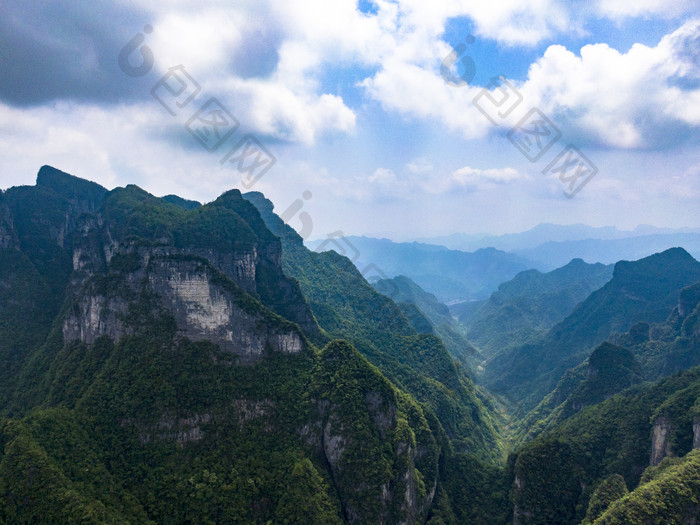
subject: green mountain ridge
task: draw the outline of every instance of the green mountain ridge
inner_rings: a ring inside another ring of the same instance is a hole
[[[419,333],[435,334],[441,339],[452,356],[466,366],[473,369],[478,365],[480,358],[478,352],[470,343],[465,336],[464,329],[453,319],[447,306],[439,302],[434,295],[426,292],[410,279],[404,276],[398,276],[392,279],[382,279],[373,283],[373,287],[380,293],[389,297],[398,304],[407,318],[412,319],[411,324]],[[417,313],[407,309],[407,305],[413,305],[418,311]]]
[[[468,327],[467,337],[479,347],[486,356],[490,357],[515,344],[521,344],[540,335],[570,314],[576,305],[609,281],[613,273],[613,267],[599,264],[590,265],[579,259],[574,259],[561,268],[544,274],[536,270],[528,270],[520,273],[511,280],[501,284],[485,303],[474,311],[460,315],[459,321]]]
[[[374,291],[348,259],[335,254],[314,254],[272,214],[261,213],[235,189],[202,206],[174,198],[159,199],[133,185],[111,191],[45,166],[35,187],[12,188],[2,194],[4,246],[0,251],[0,352],[9,365],[2,375],[0,437],[0,518],[8,523],[184,523],[196,520],[205,523],[424,523],[436,516],[461,519],[484,511],[466,504],[458,497],[465,486],[485,499],[484,482],[497,483],[498,465],[504,454],[499,428],[501,423],[486,394],[478,389],[436,336],[417,333],[395,303]],[[265,219],[279,227],[273,234]]]
[[[700,385],[700,368],[695,368],[652,384],[646,383],[633,386],[603,402],[585,409],[548,432],[520,448],[508,463],[513,465],[513,478],[514,523],[528,524],[563,523],[578,523],[584,520],[595,488],[604,480],[615,474],[622,476],[631,492],[638,487],[645,469],[664,457],[683,457],[693,449],[695,432],[700,430],[692,424],[698,412],[696,406]],[[670,511],[662,507],[656,509],[649,523],[665,523]]]
[[[700,280],[700,264],[680,247],[633,262],[623,261],[617,263],[610,281],[577,306],[569,316],[555,325],[540,339],[509,350],[497,356],[486,365],[486,384],[498,392],[502,392],[520,401],[525,409],[531,409],[553,389],[566,370],[582,362],[593,347],[603,342],[615,332],[626,332],[636,321],[656,322],[663,321],[677,302],[681,289]]]
[[[644,380],[642,368],[629,350],[609,343],[601,343],[583,363],[567,371],[553,391],[549,394],[531,411],[527,415],[519,425],[523,430],[519,433],[516,443],[522,444],[545,432],[553,429],[586,407],[600,403],[627,388]]]

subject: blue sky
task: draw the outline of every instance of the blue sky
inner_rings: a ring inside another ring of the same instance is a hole
[[[172,193],[206,202],[231,188],[263,191],[281,213],[300,199],[313,226],[308,236],[318,238],[337,231],[403,240],[459,232],[517,233],[542,222],[633,228],[639,224],[700,227],[700,4],[695,0],[496,1],[344,0],[207,0],[194,6],[175,0],[158,4],[134,1],[86,3],[20,0],[0,5],[0,185],[32,184],[39,166],[47,163],[110,188],[135,183],[158,196]],[[236,120],[215,129],[194,116],[211,96]],[[184,77],[194,97],[170,113],[151,95],[173,93]],[[170,67],[183,65],[188,77],[167,76]],[[246,171],[245,163],[258,158],[260,168]],[[298,213],[288,223],[301,229]],[[143,68],[140,48],[150,54]],[[454,63],[445,75],[440,65]],[[446,58],[458,49],[457,62]],[[220,162],[227,156],[244,162]]]

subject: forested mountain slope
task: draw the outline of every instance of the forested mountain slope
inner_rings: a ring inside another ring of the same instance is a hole
[[[570,315],[558,323],[539,339],[511,349],[495,357],[486,367],[486,384],[495,390],[507,395],[526,409],[532,408],[549,392],[554,388],[567,369],[580,364],[590,353],[594,347],[604,341],[615,332],[626,332],[636,322],[660,322],[666,319],[669,313],[677,303],[681,289],[700,281],[700,263],[681,248],[675,248],[634,262],[622,261],[615,265],[612,279],[575,308]]]
[[[438,337],[416,333],[395,303],[375,292],[348,260],[335,254],[314,254],[304,248],[300,238],[280,238],[267,227],[258,210],[235,189],[204,205],[173,197],[159,199],[134,186],[110,190],[44,166],[34,186],[11,188],[0,196],[0,352],[5,363],[0,380],[0,518],[7,523],[190,523],[423,523],[438,516],[463,520],[483,512],[482,505],[458,497],[465,487],[484,498],[486,482],[500,483],[497,465],[503,453],[497,418],[464,369],[454,362]]]

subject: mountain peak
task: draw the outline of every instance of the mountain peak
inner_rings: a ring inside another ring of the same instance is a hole
[[[215,203],[221,202],[225,202],[229,200],[242,200],[242,196],[240,190],[236,189],[232,189],[225,192],[216,199]]]
[[[675,247],[649,256],[636,261],[620,261],[615,265],[613,275],[613,280],[626,280],[631,277],[646,275],[647,279],[654,275],[668,272],[672,266],[679,269],[685,267],[694,267],[700,265],[686,250],[680,247]]]
[[[97,183],[71,175],[48,165],[44,165],[40,169],[37,175],[36,186],[50,189],[68,199],[86,199],[90,201],[100,202],[109,191]]]

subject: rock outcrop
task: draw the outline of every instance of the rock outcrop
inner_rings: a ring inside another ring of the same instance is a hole
[[[670,439],[672,427],[671,421],[666,416],[658,416],[654,422],[652,433],[652,446],[650,460],[650,466],[657,466],[662,460],[670,455]]]
[[[270,351],[292,354],[300,352],[304,346],[303,337],[297,328],[276,318],[272,312],[264,314],[265,308],[245,293],[203,259],[162,254],[163,250],[140,250],[138,265],[129,272],[109,275],[110,285],[105,285],[102,277],[87,281],[80,296],[64,321],[63,329],[64,341],[79,340],[91,345],[99,336],[108,336],[115,340],[140,330],[128,320],[130,310],[144,293],[153,295],[160,306],[174,318],[179,336],[195,341],[210,341],[236,356],[239,363],[254,363]]]

